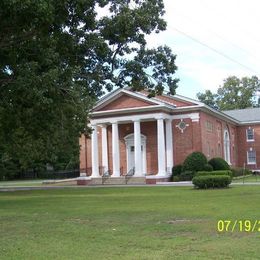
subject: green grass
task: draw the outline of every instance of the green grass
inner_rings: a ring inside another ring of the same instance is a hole
[[[88,188],[53,190],[25,191],[0,193],[0,259],[120,259],[259,259],[260,251],[259,242],[260,232],[217,232],[217,220],[259,220],[260,204],[260,186],[236,186],[228,189],[212,190],[196,190],[190,187],[139,187],[117,188]]]
[[[257,182],[260,182],[260,175],[251,175],[253,176],[248,176],[244,177],[244,182],[246,183],[250,182],[251,183]],[[241,177],[239,178],[232,179],[234,180],[231,182],[239,183],[243,183],[243,177]]]

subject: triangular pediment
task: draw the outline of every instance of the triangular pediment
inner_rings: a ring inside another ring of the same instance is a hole
[[[137,94],[133,92],[123,90],[116,93],[113,95],[112,93],[110,97],[109,94],[106,99],[99,102],[97,104],[93,110],[93,112],[104,111],[116,110],[121,109],[126,109],[142,107],[154,106],[161,105],[161,103],[157,101],[155,101],[144,96]]]

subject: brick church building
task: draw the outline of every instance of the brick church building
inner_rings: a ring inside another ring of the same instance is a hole
[[[80,139],[80,168],[81,176],[89,176],[85,179],[98,178],[105,174],[110,174],[111,178],[118,178],[132,172],[135,177],[145,178],[147,183],[154,183],[168,180],[173,166],[182,163],[187,156],[194,151],[202,151],[208,158],[217,157],[222,157],[233,167],[246,167],[255,170],[259,169],[260,163],[260,108],[256,108],[219,112],[198,101],[178,95],[171,96],[165,94],[148,99],[146,92],[134,92],[129,89],[118,89],[99,100],[91,113],[90,123],[93,131],[90,139],[82,135]]]

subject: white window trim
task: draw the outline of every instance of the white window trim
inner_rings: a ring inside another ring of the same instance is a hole
[[[254,142],[255,140],[255,136],[254,129],[250,128],[247,128],[246,131],[246,136],[247,142]],[[253,139],[248,139],[248,130],[251,129],[253,130]]]
[[[247,164],[250,165],[256,165],[256,152],[254,149],[255,155],[255,162],[249,162],[249,152],[250,152],[254,151],[250,149],[250,151],[247,151]]]
[[[231,142],[229,132],[226,128],[224,131],[223,140],[223,146],[224,158],[229,165],[231,165]],[[226,137],[226,133],[227,135],[227,140]]]

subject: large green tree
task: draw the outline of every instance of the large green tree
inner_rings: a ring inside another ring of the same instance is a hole
[[[248,77],[242,77],[241,79],[235,76],[231,76],[224,80],[223,86],[219,87],[216,94],[212,93],[210,90],[206,90],[205,93],[198,93],[197,96],[199,100],[212,107],[216,109],[222,110],[243,109],[251,107],[259,106],[259,100],[255,96],[256,92],[260,89],[260,80],[256,76]]]
[[[61,161],[66,165],[70,165],[78,156],[78,144],[77,140],[80,133],[87,133],[88,113],[96,99],[103,94],[104,90],[111,91],[113,87],[120,87],[129,86],[136,90],[147,88],[151,95],[160,94],[165,88],[174,94],[177,81],[173,76],[176,70],[175,57],[167,46],[160,46],[156,49],[148,49],[146,44],[145,35],[159,32],[166,29],[166,23],[163,19],[164,9],[163,0],[31,0],[1,0],[0,6],[0,164],[3,168],[11,162],[21,169],[35,168],[38,164],[42,165],[48,162],[54,164]]]

